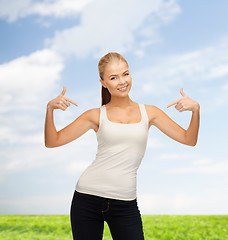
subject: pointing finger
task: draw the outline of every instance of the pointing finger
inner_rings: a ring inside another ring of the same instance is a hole
[[[167,108],[178,103],[180,99],[178,100],[177,100],[167,105]]]
[[[78,106],[78,104],[72,100],[66,97],[65,98],[65,99],[76,106]]]

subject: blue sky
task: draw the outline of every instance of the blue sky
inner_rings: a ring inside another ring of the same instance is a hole
[[[60,110],[55,110],[55,123],[58,131],[88,109],[101,107],[101,89],[97,67],[100,57],[110,51],[120,52],[128,61],[133,82],[130,94],[131,99],[137,102],[154,105],[160,108],[186,130],[190,122],[191,112],[179,112],[173,107],[166,109],[167,104],[181,97],[180,92],[181,86],[188,96],[200,103],[200,126],[198,142],[195,147],[186,146],[169,138],[153,126],[150,128],[146,153],[139,168],[137,185],[138,203],[142,214],[228,214],[228,163],[227,144],[228,70],[228,19],[227,12],[228,4],[226,0],[215,1],[137,0],[131,1],[109,0],[68,0],[44,1],[22,0],[18,1],[0,0],[0,105],[0,143],[0,214],[69,214],[70,203],[77,180],[85,169],[95,158],[97,144],[95,131],[90,130],[75,141],[59,148],[47,149],[44,145],[44,123],[47,103],[61,92],[64,84],[67,89],[66,96],[77,102],[79,107],[71,106],[64,112]]]

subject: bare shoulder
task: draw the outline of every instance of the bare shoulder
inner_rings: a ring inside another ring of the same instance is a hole
[[[91,129],[93,129],[96,133],[99,127],[99,122],[100,112],[100,108],[93,108],[91,109],[90,109],[84,112],[83,114],[85,118],[89,121],[90,121],[91,125]]]
[[[161,112],[162,110],[154,105],[150,105],[144,104],[145,106],[149,121],[149,126],[153,125],[154,120],[160,113],[161,115]]]

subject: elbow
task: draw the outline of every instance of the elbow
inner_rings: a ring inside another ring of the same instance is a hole
[[[197,140],[194,141],[185,143],[187,144],[186,145],[192,146],[192,147],[196,146],[197,142]]]
[[[196,141],[195,140],[194,145],[191,146],[196,146],[197,142],[197,138]]]
[[[50,145],[46,145],[45,143],[45,147],[48,148],[55,148],[57,146]]]
[[[57,139],[49,138],[45,136],[44,140],[44,144],[46,148],[54,148],[59,146],[58,143]]]
[[[192,146],[192,147],[196,146],[196,142],[191,144],[188,146]]]
[[[45,147],[48,148],[53,148],[58,147],[53,144],[51,144],[45,141]]]
[[[52,148],[51,145],[50,145],[46,143],[45,142],[45,147],[48,148]]]
[[[184,144],[189,146],[193,146],[191,147],[196,146],[198,138],[193,139],[189,139],[187,136],[187,133],[185,136]]]
[[[198,140],[198,136],[197,136],[191,145],[192,146],[196,146]]]
[[[45,137],[44,140],[44,144],[46,148],[50,148],[50,145],[49,145],[47,140],[46,139]]]
[[[186,142],[180,142],[183,144],[188,146],[192,146],[192,147],[196,145],[196,143],[188,142],[184,141]]]
[[[58,143],[58,135],[55,136],[54,134],[46,134],[46,133],[45,131],[44,138],[44,144],[46,148],[54,148],[59,146]]]

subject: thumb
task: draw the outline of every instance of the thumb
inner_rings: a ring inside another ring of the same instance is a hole
[[[66,88],[67,87],[63,86],[63,92],[62,90],[61,95],[63,95],[64,96],[66,92]]]
[[[183,91],[183,87],[182,89],[181,87],[180,92],[183,97],[186,96],[187,96]]]

